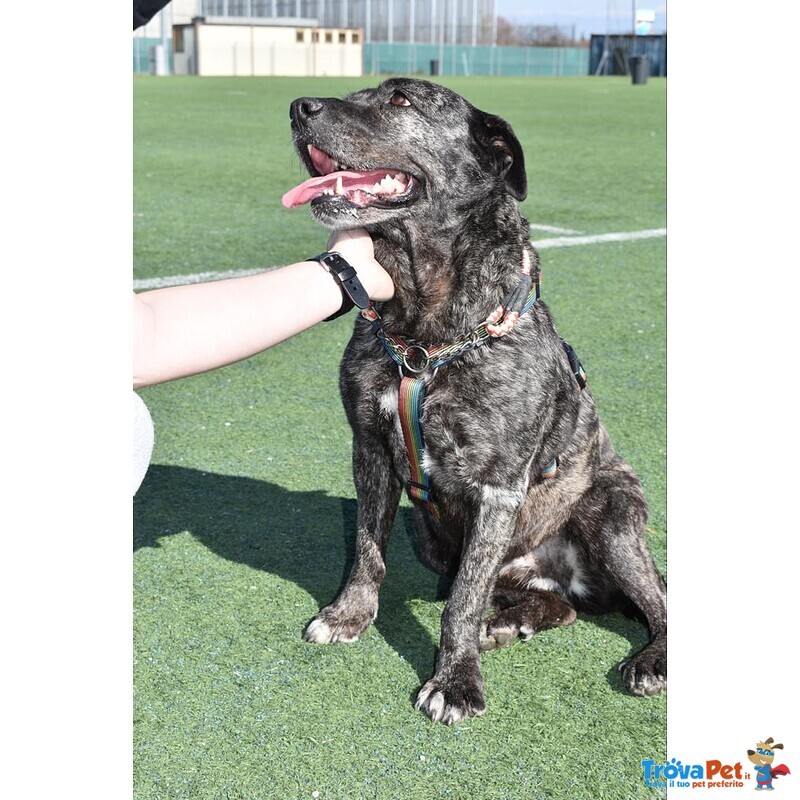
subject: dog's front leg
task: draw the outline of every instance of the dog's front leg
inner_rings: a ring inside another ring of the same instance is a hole
[[[494,582],[499,562],[507,547],[524,494],[486,486],[471,529],[466,532],[465,547],[442,619],[440,644],[434,676],[422,687],[417,697],[416,707],[423,710],[432,720],[451,725],[471,716],[482,715],[485,710],[482,677],[479,664],[479,646],[481,618]]]
[[[385,557],[389,536],[401,495],[402,487],[393,470],[390,456],[385,446],[376,438],[356,435],[353,449],[353,464],[358,506],[358,517],[355,559],[347,582],[334,602],[320,611],[308,626],[304,634],[304,640],[315,643],[354,642],[369,626],[377,615],[379,589],[386,572]]]

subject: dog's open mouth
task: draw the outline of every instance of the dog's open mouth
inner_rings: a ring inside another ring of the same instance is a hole
[[[346,203],[357,208],[376,207],[389,208],[408,203],[418,198],[421,192],[421,182],[410,174],[391,168],[387,168],[365,171],[357,171],[342,165],[327,153],[313,145],[308,145],[308,154],[313,168],[320,176],[310,178],[283,195],[282,203],[285,208],[292,208],[314,201],[337,201]]]

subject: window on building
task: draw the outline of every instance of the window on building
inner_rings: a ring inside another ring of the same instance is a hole
[[[338,36],[338,40],[340,44],[342,44],[346,43],[346,33],[344,32],[339,32]]]
[[[173,27],[173,49],[175,53],[184,53],[184,32],[182,27]]]
[[[311,35],[311,39],[312,43],[318,43],[319,41],[319,32],[317,31],[312,31]]]
[[[332,32],[328,31],[325,34],[325,42],[328,43],[332,43],[333,41],[333,36]]]
[[[360,40],[359,38],[359,34],[358,32],[354,32],[353,31],[351,40],[353,44],[358,44]]]
[[[299,43],[303,43],[305,40],[305,31],[303,30],[297,30],[296,33],[296,42]]]

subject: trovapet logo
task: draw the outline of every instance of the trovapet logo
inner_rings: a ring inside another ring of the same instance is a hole
[[[685,764],[673,758],[667,764],[658,764],[653,760],[642,760],[644,782],[647,787],[660,788],[684,788],[743,787],[745,778],[749,777],[743,770],[741,762],[730,765],[718,760],[708,760],[701,764]]]
[[[757,742],[755,750],[747,749],[747,758],[752,765],[743,766],[742,762],[727,763],[718,759],[709,759],[699,763],[686,763],[674,758],[663,764],[657,763],[652,759],[641,761],[644,785],[650,788],[675,789],[704,789],[709,788],[742,789],[746,786],[761,791],[771,791],[775,789],[773,782],[777,778],[791,774],[789,768],[784,764],[774,765],[775,751],[785,749],[782,743],[774,743],[774,739],[770,737],[764,741]]]

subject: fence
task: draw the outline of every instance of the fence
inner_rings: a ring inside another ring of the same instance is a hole
[[[364,73],[376,75],[384,73],[456,75],[507,76],[572,76],[589,74],[589,50],[585,48],[551,47],[470,46],[466,45],[393,43],[373,42],[364,46]]]
[[[148,73],[151,71],[150,57],[150,47],[157,46],[162,43],[160,38],[151,38],[134,36],[132,53],[133,59],[133,73]],[[166,46],[169,69],[170,74],[174,71],[173,53],[172,38],[166,39]]]

